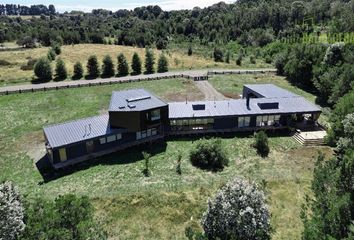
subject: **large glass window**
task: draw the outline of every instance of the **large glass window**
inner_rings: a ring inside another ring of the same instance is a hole
[[[240,128],[245,127],[249,127],[250,125],[250,117],[238,117],[238,127]]]
[[[113,136],[108,136],[107,139],[107,143],[109,143],[115,141],[116,141],[116,135],[111,135]]]
[[[161,116],[160,118],[160,109],[156,109],[156,110],[151,111],[151,121],[153,121],[160,120]]]

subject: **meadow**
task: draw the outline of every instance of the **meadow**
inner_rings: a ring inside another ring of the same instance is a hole
[[[222,142],[231,164],[221,172],[211,173],[197,169],[189,163],[188,154],[197,138],[168,139],[166,144],[156,144],[149,149],[147,147],[113,154],[79,166],[73,171],[59,178],[45,183],[35,165],[43,153],[44,141],[41,126],[101,114],[107,110],[112,90],[143,87],[153,92],[167,101],[183,101],[188,95],[188,99],[203,99],[203,96],[191,81],[180,79],[154,81],[75,89],[63,89],[63,90],[4,96],[0,97],[0,110],[2,117],[0,124],[0,180],[13,180],[26,198],[41,197],[52,199],[61,194],[71,193],[90,196],[96,209],[96,216],[108,232],[110,239],[185,239],[184,230],[187,225],[198,222],[207,206],[207,200],[214,195],[218,188],[234,176],[241,176],[256,182],[265,190],[272,215],[273,239],[300,239],[302,228],[301,220],[299,216],[305,194],[311,194],[310,186],[315,158],[320,150],[325,151],[327,158],[333,154],[329,147],[303,147],[286,135],[274,135],[269,138],[271,150],[269,158],[260,158],[252,147],[253,135],[223,135]],[[142,155],[143,150],[149,150],[153,154],[150,160],[151,177],[145,177],[142,173],[144,163]],[[228,81],[240,76],[211,78],[211,82],[219,89],[229,89]],[[182,176],[176,173],[177,154],[182,153]],[[284,79],[273,79],[269,76],[263,78],[278,84],[286,84]],[[260,75],[249,75],[250,79],[243,81],[248,82]],[[230,90],[239,91],[231,86]]]
[[[92,44],[79,44],[77,45],[68,45],[62,46],[62,52],[59,57],[63,59],[66,64],[69,74],[72,76],[73,66],[78,60],[85,67],[89,56],[94,54],[96,54],[101,65],[104,55],[110,55],[116,65],[118,53],[123,53],[127,58],[129,63],[131,61],[133,53],[137,52],[143,61],[145,54],[145,49],[141,48],[114,45]],[[49,48],[45,47],[39,47],[41,48],[0,51],[0,60],[6,60],[8,65],[0,66],[0,86],[30,83],[34,78],[33,70],[21,70],[21,65],[26,64],[29,59],[37,59],[46,56]],[[193,69],[218,68],[248,68],[271,67],[271,65],[267,64],[260,60],[255,64],[251,64],[246,57],[244,63],[241,67],[236,65],[233,60],[230,64],[222,63],[215,63],[211,57],[212,56],[206,57],[199,54],[195,54],[191,56],[187,56],[187,48],[186,51],[174,49],[164,51],[168,59],[170,70]],[[163,52],[155,49],[156,63],[158,56]],[[55,61],[52,64],[53,70],[55,66]],[[4,46],[10,46],[8,44]]]

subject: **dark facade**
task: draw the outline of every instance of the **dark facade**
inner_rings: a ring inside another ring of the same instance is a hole
[[[48,158],[55,168],[63,168],[80,162],[141,144],[163,139],[166,135],[197,134],[231,132],[254,131],[262,129],[276,129],[287,128],[295,121],[307,121],[311,124],[315,124],[321,112],[319,108],[301,97],[273,85],[246,85],[242,96],[247,99],[205,102],[166,103],[152,94],[142,89],[113,92],[108,114],[50,126],[44,128]]]

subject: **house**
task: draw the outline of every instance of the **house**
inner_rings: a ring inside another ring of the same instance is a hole
[[[43,127],[48,158],[53,167],[57,169],[62,168],[84,161],[131,147],[163,139],[167,136],[214,133],[253,131],[264,129],[280,129],[287,128],[296,122],[315,125],[321,113],[321,109],[300,96],[271,84],[244,85],[242,99],[234,99],[219,101],[173,102],[167,103],[151,93],[143,89],[126,90],[113,92],[109,107],[108,114]]]

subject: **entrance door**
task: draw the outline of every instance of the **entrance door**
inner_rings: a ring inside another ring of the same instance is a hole
[[[86,141],[86,145],[87,151],[88,153],[92,153],[94,150],[94,142],[92,141],[88,141],[87,143]]]
[[[66,148],[63,148],[59,149],[60,162],[61,160],[62,162],[67,160]]]

